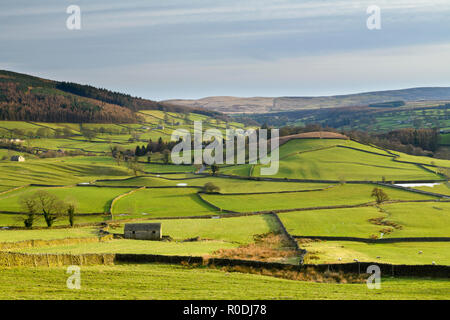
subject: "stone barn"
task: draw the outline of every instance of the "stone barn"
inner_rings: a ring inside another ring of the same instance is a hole
[[[124,233],[124,239],[150,240],[161,240],[162,236],[162,228],[161,223],[129,223],[125,224]]]
[[[25,161],[25,158],[23,156],[17,155],[13,155],[15,156],[12,156],[10,160],[12,161],[23,162]]]

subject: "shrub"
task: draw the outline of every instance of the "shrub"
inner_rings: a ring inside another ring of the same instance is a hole
[[[204,185],[203,190],[206,193],[213,193],[220,192],[220,187],[217,186],[211,182],[209,182]]]

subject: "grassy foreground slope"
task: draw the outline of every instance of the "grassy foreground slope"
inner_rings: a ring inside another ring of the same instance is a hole
[[[0,268],[0,299],[152,299],[188,299],[321,299],[384,299],[388,300],[419,299],[449,299],[448,281],[435,279],[409,279],[405,278],[393,279],[386,277],[382,277],[382,290],[369,290],[365,284],[335,284],[306,282],[287,280],[264,276],[238,273],[225,273],[219,270],[205,269],[187,269],[180,266],[168,265],[144,265],[86,266],[82,268],[81,290],[69,290],[66,285],[67,277],[66,268]]]

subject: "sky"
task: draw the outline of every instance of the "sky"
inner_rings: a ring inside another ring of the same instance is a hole
[[[154,100],[183,98],[192,99],[213,96],[269,97],[330,95],[425,86],[450,86],[450,0],[245,0],[0,0],[0,69],[26,73],[50,79],[88,84]],[[373,4],[380,8],[381,30],[368,30],[366,22],[369,16],[366,9]],[[72,4],[80,7],[81,30],[69,30],[65,21],[71,16],[66,11]]]

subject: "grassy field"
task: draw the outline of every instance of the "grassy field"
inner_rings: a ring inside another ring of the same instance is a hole
[[[193,121],[205,120],[204,129],[215,128],[223,131],[228,127],[242,127],[242,125],[195,114],[186,115],[156,110],[138,112],[144,122],[133,124],[82,124],[11,122],[0,121],[0,136],[25,139],[24,146],[47,150],[84,151],[84,155],[41,158],[37,155],[25,154],[26,162],[18,163],[9,161],[10,155],[21,153],[0,148],[0,202],[0,227],[23,226],[23,215],[8,213],[24,211],[19,200],[40,190],[45,190],[63,200],[76,203],[75,223],[95,223],[113,219],[107,230],[122,235],[126,218],[138,223],[161,222],[164,235],[170,236],[174,241],[146,241],[117,239],[105,242],[27,248],[21,251],[29,253],[121,253],[208,256],[220,249],[238,249],[231,254],[247,254],[257,246],[282,251],[280,236],[266,237],[276,243],[264,244],[259,236],[279,232],[279,225],[272,214],[226,218],[197,194],[208,181],[219,187],[222,194],[201,194],[204,199],[223,209],[239,212],[248,212],[363,204],[375,201],[370,194],[376,185],[343,183],[351,180],[379,181],[383,180],[437,180],[443,177],[414,164],[398,162],[386,151],[349,140],[329,139],[295,139],[281,146],[278,178],[342,181],[342,183],[309,183],[232,179],[193,174],[199,167],[164,164],[162,154],[158,152],[151,154],[151,164],[145,155],[138,158],[142,171],[134,173],[123,160],[121,166],[108,154],[113,146],[133,151],[138,146],[147,145],[149,139],[169,141],[172,129],[191,127]],[[212,269],[162,265],[121,265],[82,267],[82,290],[77,292],[66,290],[67,275],[64,268],[0,268],[0,298],[101,299],[125,298],[138,299],[407,299],[428,298],[450,299],[448,281],[423,279],[401,279],[383,278],[383,290],[372,292],[363,284],[328,284],[285,280],[273,277],[227,272]],[[299,211],[278,214],[290,234],[301,236],[343,236],[369,238],[385,230],[383,237],[450,237],[450,202],[437,201],[435,197],[389,187],[382,187],[391,200],[429,200],[433,202],[383,203],[380,208],[373,206],[353,208]],[[309,242],[304,240],[300,245],[308,250],[307,260],[312,263],[362,261],[415,264],[450,264],[449,243],[402,243],[375,245],[354,242],[334,241]],[[46,240],[97,236],[98,227],[52,228],[25,230],[0,229],[0,243],[37,239]],[[259,177],[261,165],[220,166],[219,173]],[[450,161],[396,153],[400,161],[421,163],[430,166],[450,167]],[[419,189],[449,195],[448,186],[443,184],[433,188],[419,187]],[[207,215],[215,216],[209,219],[162,219]],[[82,128],[96,131],[95,137],[89,140],[82,133]],[[63,217],[55,222],[55,226],[67,226],[69,218]],[[34,227],[46,226],[44,220],[39,216]],[[38,138],[37,133],[47,127],[46,136]],[[57,138],[56,133],[65,128],[66,136]],[[113,202],[112,215],[102,214],[108,212]],[[28,186],[45,183],[46,187]],[[137,189],[130,186],[149,187]],[[80,182],[87,186],[76,186]],[[9,191],[20,186],[24,188]]]
[[[397,151],[393,151],[393,153],[398,155],[397,160],[401,161],[419,163],[429,165],[433,165],[437,166],[450,168],[450,160],[439,159],[427,157],[423,157],[411,155],[403,153]]]
[[[76,238],[93,237],[98,235],[98,230],[91,227],[85,228],[78,228],[56,229],[51,229],[49,230],[45,229],[37,230],[0,230],[0,242],[15,242],[27,240],[49,240],[69,238]]]
[[[241,245],[254,242],[254,235],[264,234],[278,231],[278,226],[272,216],[266,215],[256,216],[240,217],[221,219],[192,219],[152,221],[150,222],[160,222],[162,225],[163,234],[171,236],[174,240],[183,240],[196,237],[213,240],[224,241]],[[123,234],[123,225],[116,228],[112,228],[110,232]],[[150,221],[141,221],[147,223]]]
[[[446,133],[448,134],[441,134],[440,137],[439,143],[442,144],[446,145],[450,145],[450,133]]]
[[[287,280],[264,276],[238,273],[225,273],[218,270],[206,269],[189,269],[179,266],[178,265],[126,265],[82,267],[81,290],[68,290],[66,286],[67,275],[65,268],[1,268],[0,273],[0,299],[144,299],[148,300],[181,299],[189,300],[204,299],[326,299],[381,299],[392,300],[415,299],[449,299],[448,280],[430,279],[382,278],[382,290],[369,290],[365,284],[339,284],[317,283]]]
[[[168,189],[143,189],[122,198],[116,202],[113,208],[113,213],[115,218],[125,215],[143,217],[163,217],[186,216],[195,216],[213,214],[217,213],[216,210],[201,200],[197,194],[197,189],[175,187]]]
[[[301,153],[290,155],[280,159],[279,164],[279,171],[274,177],[282,178],[303,179],[341,180],[348,181],[354,180],[375,181],[381,181],[384,176],[387,181],[404,180],[427,180],[440,179],[440,176],[419,167],[413,164],[408,164],[396,162],[390,157],[372,154],[366,152],[345,148],[333,147],[333,148],[318,150],[311,152]],[[260,176],[260,166],[256,166],[253,172],[254,176]]]
[[[229,195],[225,196],[219,195],[202,195],[206,200],[221,208],[238,212],[248,212],[272,210],[304,208],[341,205],[354,205],[366,203],[374,201],[371,197],[371,192],[375,186],[367,184],[344,184],[322,191],[292,193],[259,195]],[[415,193],[391,188],[383,188],[392,200],[417,200],[434,199],[432,197]]]
[[[246,193],[269,192],[289,191],[310,190],[315,190],[330,187],[330,184],[312,183],[285,182],[263,181],[243,180],[204,176],[196,176],[190,180],[183,177],[179,180],[176,180],[177,176],[167,175],[170,180],[159,177],[151,176],[143,176],[121,181],[100,181],[95,184],[97,185],[112,186],[146,186],[150,187],[163,186],[171,186],[175,187],[179,184],[190,186],[203,187],[206,183],[210,182],[219,187],[221,193]]]
[[[438,203],[419,203],[421,204],[408,203],[384,205],[383,207],[388,215],[387,220],[398,224],[402,226],[402,229],[396,230],[388,236],[397,237],[450,237],[450,202],[440,202]]]
[[[103,161],[95,161],[93,157],[88,160],[84,158],[80,159],[63,157],[65,158],[58,158],[31,160],[19,163],[18,162],[0,161],[0,185],[21,186],[33,183],[37,184],[60,185],[68,185],[72,184],[92,181],[101,177],[105,179],[110,178],[125,178],[130,176],[131,172],[124,166],[120,167]]]
[[[279,216],[285,226],[290,234],[300,236],[342,236],[368,238],[373,234],[379,234],[380,226],[374,225],[369,223],[369,219],[387,215],[379,212],[377,208],[371,207],[363,207],[359,208],[341,209],[320,210],[280,213]]]
[[[20,202],[24,197],[31,196],[41,189],[65,201],[75,203],[76,209],[76,213],[108,213],[110,206],[113,199],[122,194],[129,192],[132,189],[122,188],[101,188],[88,186],[86,187],[54,187],[50,188],[34,187],[30,187],[24,188],[1,195],[0,196],[0,207],[2,211],[15,212],[23,212],[25,211]]]
[[[25,215],[19,214],[6,214],[0,213],[0,226],[13,227],[24,227],[23,218],[25,218]],[[96,223],[107,221],[111,219],[111,215],[89,215],[84,214],[80,215],[75,215],[75,224]],[[55,221],[53,225],[56,226],[69,226],[69,221],[67,216],[63,216]],[[47,226],[43,217],[40,216],[35,220],[34,227],[45,227]]]
[[[93,253],[118,253],[141,254],[183,255],[192,256],[200,256],[210,254],[219,249],[227,249],[236,247],[237,244],[221,241],[207,241],[185,242],[170,242],[156,241],[134,240],[115,240],[103,242],[74,244],[70,245],[39,247],[23,249],[19,252],[30,253],[68,253],[72,254]]]
[[[418,264],[426,264],[431,265],[433,261],[437,264],[442,265],[450,265],[450,245],[448,242],[442,243],[436,242],[428,243],[410,243],[406,242],[389,244],[369,244],[356,242],[330,241],[320,241],[301,244],[300,246],[310,252],[315,258],[307,258],[310,262],[315,264],[322,263],[340,263],[351,262],[355,259],[362,262],[374,262],[396,264],[409,264],[413,265]]]
[[[305,211],[284,213],[278,214],[290,234],[301,236],[322,236],[353,237],[368,238],[373,235],[380,236],[381,230],[386,229],[391,229],[390,233],[383,232],[384,238],[399,237],[450,237],[450,202],[442,203],[407,203],[383,205],[383,212],[374,207],[368,207],[345,209],[321,210]],[[381,221],[397,223],[402,229],[395,228],[385,225],[377,225],[368,221],[374,218],[385,218]]]
[[[441,194],[445,195],[450,196],[450,187],[449,183],[441,183],[441,184],[431,187],[424,186],[420,187],[414,187],[414,189]]]

